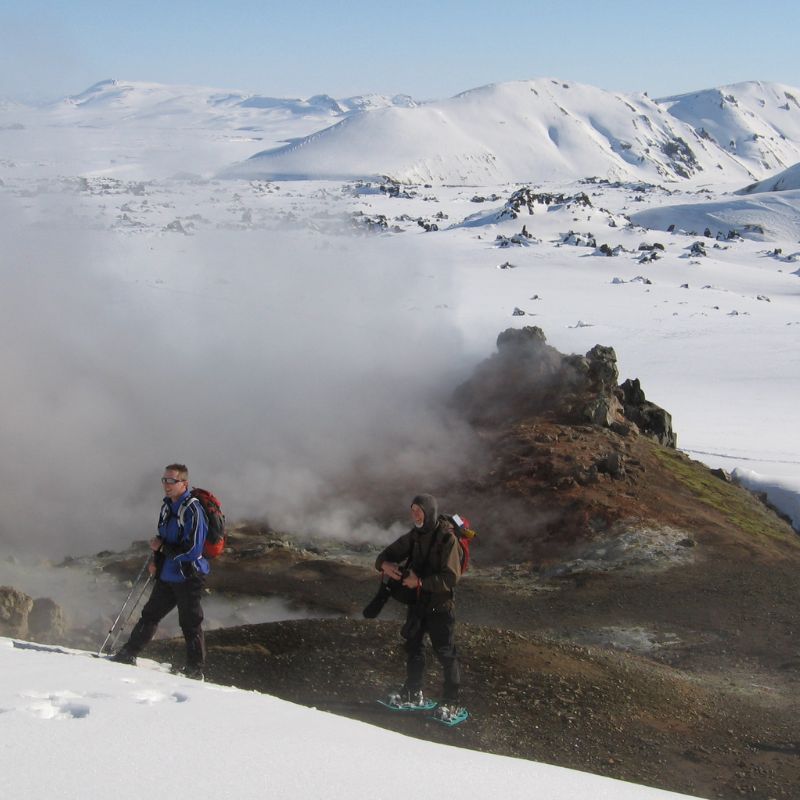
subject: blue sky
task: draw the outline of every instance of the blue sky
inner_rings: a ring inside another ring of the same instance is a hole
[[[371,92],[409,94],[418,99],[442,98],[490,82],[550,76],[621,91],[646,91],[654,97],[754,79],[800,85],[797,33],[800,28],[800,4],[795,0],[671,0],[663,3],[629,0],[534,0],[394,2],[351,0],[342,5],[314,0],[213,2],[206,0],[143,0],[121,3],[110,0],[28,0],[24,3],[0,0],[0,96],[41,100],[76,94],[101,79],[111,78],[232,88],[280,97],[305,97],[322,92],[338,97]]]

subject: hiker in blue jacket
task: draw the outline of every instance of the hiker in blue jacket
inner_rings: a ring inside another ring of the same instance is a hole
[[[153,637],[161,620],[177,605],[180,626],[186,643],[186,665],[181,671],[189,677],[202,679],[205,659],[205,645],[202,627],[203,613],[201,602],[205,576],[209,573],[209,563],[202,555],[208,527],[206,515],[199,501],[191,495],[187,466],[173,462],[165,468],[161,481],[165,495],[158,522],[158,533],[149,543],[154,556],[148,567],[151,575],[155,577],[155,584],[149,599],[142,610],[141,618],[134,627],[127,643],[112,657],[113,661],[135,665],[137,656]]]

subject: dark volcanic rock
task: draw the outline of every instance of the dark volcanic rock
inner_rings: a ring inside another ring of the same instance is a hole
[[[619,387],[622,393],[624,413],[626,418],[635,423],[643,434],[655,439],[665,446],[675,448],[677,444],[677,435],[672,428],[672,417],[667,411],[646,399],[638,379],[628,379]]]
[[[534,326],[527,326],[520,329],[507,329],[497,337],[497,353],[477,366],[474,376],[456,391],[456,404],[472,422],[486,423],[522,418],[557,407],[564,393],[571,393],[581,385],[589,371],[588,362],[572,364],[555,349],[548,345],[543,330]]]
[[[562,354],[547,344],[545,335],[539,327],[527,326],[520,329],[508,329],[497,337],[497,353],[478,366],[473,377],[457,390],[455,402],[471,422],[478,424],[503,424],[542,415],[567,423],[588,423],[609,429],[627,420],[634,423],[642,432],[673,448],[676,440],[669,413],[645,399],[638,381],[628,381],[619,388],[616,352],[611,347],[596,345],[584,356]]]

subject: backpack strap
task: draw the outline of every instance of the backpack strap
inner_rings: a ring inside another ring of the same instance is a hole
[[[183,534],[186,511],[193,505],[199,506],[202,510],[202,506],[197,498],[191,495],[187,499],[182,502],[178,510],[177,517],[177,521],[179,532]],[[196,509],[194,513],[197,513]]]
[[[164,500],[161,509],[159,516],[158,526],[159,530],[162,526],[165,526],[171,515],[171,509],[170,504],[168,500]]]

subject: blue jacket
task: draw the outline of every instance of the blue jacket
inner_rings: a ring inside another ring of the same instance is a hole
[[[178,583],[196,575],[205,576],[210,570],[208,562],[202,555],[208,527],[206,515],[199,501],[187,491],[174,503],[165,497],[161,509],[158,525],[158,535],[162,540],[160,573],[158,577],[165,582]]]

